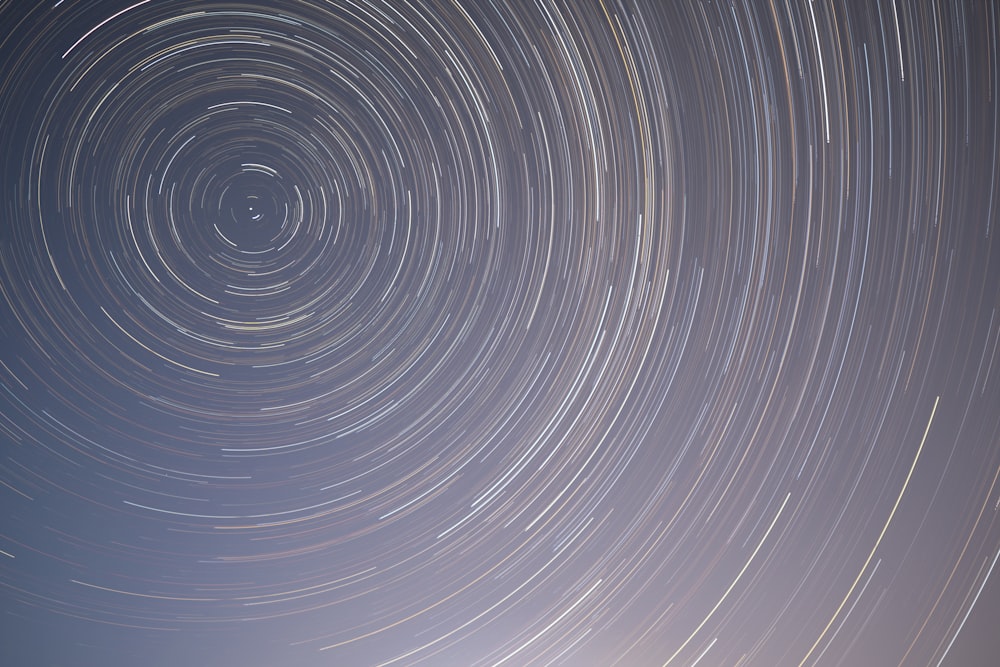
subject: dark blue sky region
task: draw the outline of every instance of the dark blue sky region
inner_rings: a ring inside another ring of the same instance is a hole
[[[997,156],[1000,152],[1000,21],[992,1],[485,2],[62,0],[0,3],[0,655],[3,665],[157,667],[169,665],[688,666],[995,667],[1000,608],[1000,269]]]

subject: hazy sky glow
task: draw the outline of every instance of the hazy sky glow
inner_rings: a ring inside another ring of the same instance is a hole
[[[0,663],[57,667],[417,665],[996,667],[1000,611],[1000,220],[1000,20],[990,0],[523,2],[329,0],[16,2],[0,4]]]

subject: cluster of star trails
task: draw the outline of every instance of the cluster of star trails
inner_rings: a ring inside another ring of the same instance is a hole
[[[996,246],[1000,140],[1000,19],[992,3],[807,1],[383,2],[375,0],[59,2],[0,4],[0,202],[0,585],[4,630],[0,661],[29,664],[527,665],[973,665],[1000,650],[982,615],[1000,607],[994,566],[1000,556],[1000,249]]]

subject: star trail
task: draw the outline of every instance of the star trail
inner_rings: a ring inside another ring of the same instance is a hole
[[[4,665],[556,666],[996,666],[1000,651],[1000,353],[1000,247],[996,247],[1000,140],[1000,20],[990,0],[756,1],[351,0],[14,2],[0,2],[0,657]]]

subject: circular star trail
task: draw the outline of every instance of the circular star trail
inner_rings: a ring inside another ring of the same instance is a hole
[[[1000,651],[991,622],[1000,608],[1000,251],[997,239],[1000,63],[997,10],[990,3],[664,2],[380,2],[373,0],[234,2],[0,2],[0,188],[0,497],[1,656],[12,665],[985,665]]]

